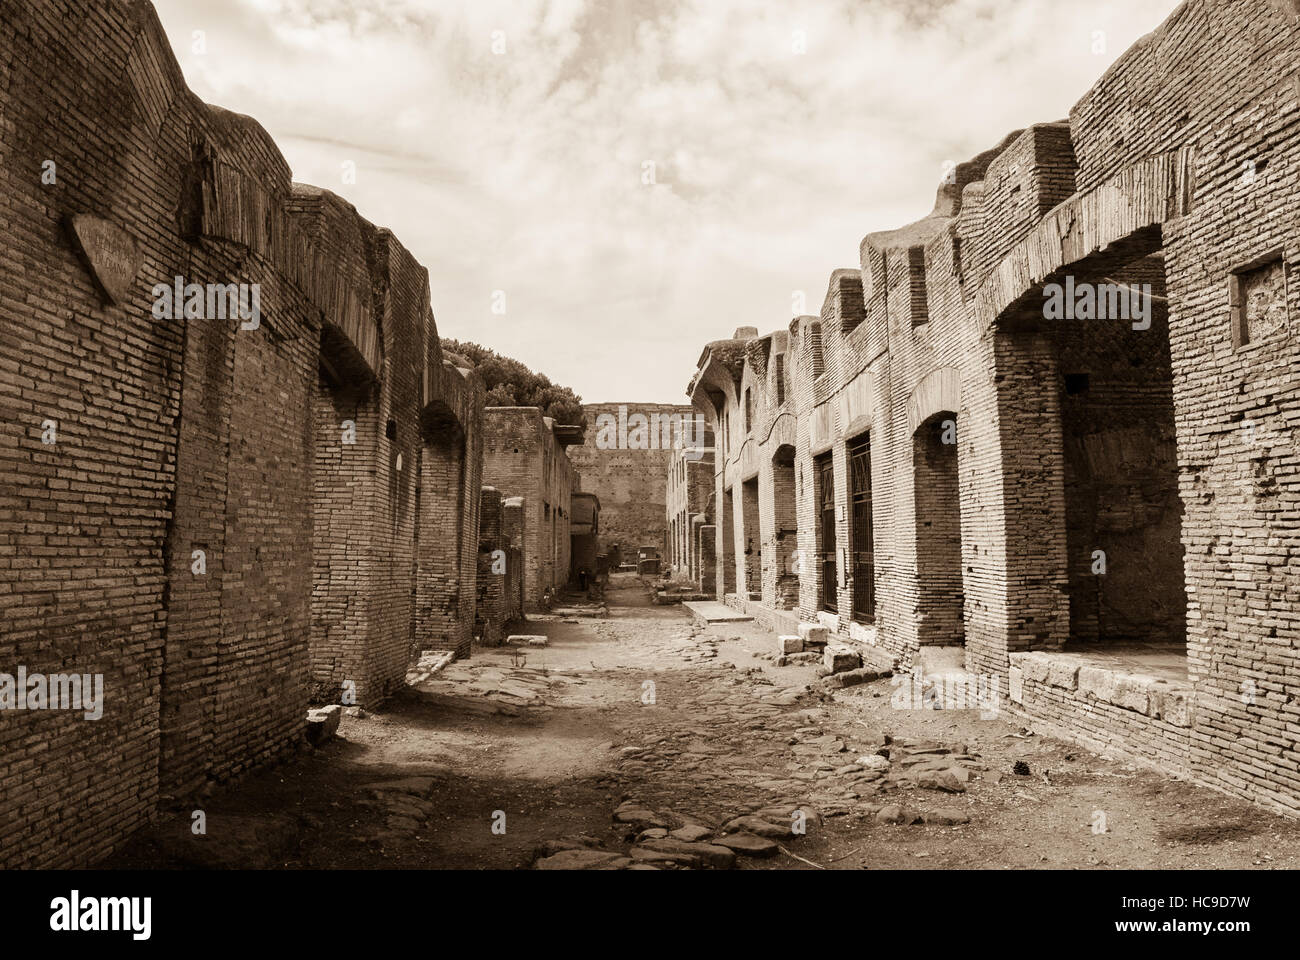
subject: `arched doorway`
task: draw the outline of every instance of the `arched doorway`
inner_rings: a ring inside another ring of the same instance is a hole
[[[913,434],[913,475],[917,585],[916,632],[919,645],[960,645],[965,640],[960,497],[958,475],[958,415],[952,411],[943,411],[928,417]]]

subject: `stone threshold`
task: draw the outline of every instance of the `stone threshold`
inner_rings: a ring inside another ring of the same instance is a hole
[[[1064,702],[1076,702],[1080,710],[1094,709],[1102,703],[1134,714],[1185,728],[1191,727],[1195,692],[1190,682],[1179,682],[1113,665],[1096,655],[1061,652],[1011,653],[1008,681],[1009,697],[1013,703],[1026,706],[1026,699],[1032,702],[1036,687],[1052,687],[1064,694]]]

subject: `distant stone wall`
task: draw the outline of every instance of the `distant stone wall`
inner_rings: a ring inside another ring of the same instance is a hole
[[[635,550],[642,545],[654,545],[665,557],[670,551],[666,520],[666,480],[671,460],[671,445],[666,449],[657,441],[652,449],[600,448],[598,422],[603,414],[618,419],[622,411],[624,425],[633,414],[693,416],[695,411],[688,405],[618,402],[583,405],[588,419],[584,445],[569,448],[569,456],[580,476],[581,490],[597,494],[600,499],[600,550],[607,553],[614,544],[620,545],[624,562],[635,561]]]

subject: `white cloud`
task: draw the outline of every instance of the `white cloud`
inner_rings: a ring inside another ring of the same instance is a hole
[[[1059,119],[1126,47],[1172,12],[1176,0],[1101,0],[1085,7],[1033,0],[820,0],[760,6],[744,0],[217,0],[156,0],[190,85],[206,100],[256,117],[276,139],[298,178],[337,191],[375,222],[389,227],[429,269],[440,332],[496,348],[575,388],[587,400],[679,401],[702,344],[745,324],[773,330],[789,322],[790,291],[803,288],[816,308],[832,268],[856,265],[858,240],[869,231],[894,228],[928,213],[944,160],[964,160],[1031,122]],[[489,311],[494,289],[507,290],[507,316]],[[208,53],[189,52],[194,29],[208,33]],[[655,162],[658,187],[641,184],[644,162]],[[341,183],[341,163],[357,163],[357,183]],[[806,31],[807,54],[793,53],[794,30]],[[1096,30],[1106,33],[1107,53],[1090,52]],[[491,52],[495,30],[504,32],[507,53]]]

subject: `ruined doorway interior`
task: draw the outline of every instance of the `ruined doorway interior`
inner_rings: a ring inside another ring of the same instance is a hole
[[[772,460],[773,530],[769,562],[772,568],[774,596],[773,607],[782,610],[793,610],[799,606],[799,578],[795,561],[798,539],[795,487],[795,448],[786,444],[778,448]]]
[[[860,624],[873,624],[875,619],[874,560],[870,435],[863,434],[849,442],[848,453],[850,487],[849,491],[851,515],[850,530],[850,545],[853,583],[852,598],[852,619]]]
[[[945,411],[934,414],[917,428],[913,442],[913,470],[916,538],[917,603],[916,618],[917,641],[921,645],[960,645],[964,643],[964,596],[956,412]]]
[[[1173,400],[1173,384],[1163,256],[1158,252],[1118,267],[1075,272],[1075,287],[1091,284],[1098,290],[1097,304],[1111,303],[1107,318],[1077,318],[1057,323],[1052,335],[1057,362],[1065,495],[1065,516],[1069,593],[1069,647],[1083,649],[1137,645],[1185,656],[1186,612],[1182,519]],[[1146,320],[1114,315],[1118,298],[1150,290],[1149,328]]]
[[[1163,251],[1160,230],[1145,230],[1059,271],[1001,315],[997,337],[1004,471],[1020,479],[1033,478],[1008,520],[1008,529],[1024,542],[1007,559],[1030,589],[1011,618],[1012,642],[1022,649],[1069,650],[1109,667],[1186,680],[1186,597],[1180,483]]]
[[[744,546],[742,559],[744,564],[744,589],[748,600],[762,600],[761,564],[762,553],[761,546],[758,488],[758,477],[742,482],[742,535],[744,539]]]
[[[732,490],[726,488],[723,492],[723,502],[720,514],[722,529],[720,542],[722,546],[721,564],[723,579],[723,594],[735,594],[737,587],[737,561],[735,556],[727,556],[736,553],[736,546],[734,532],[734,500]]]

